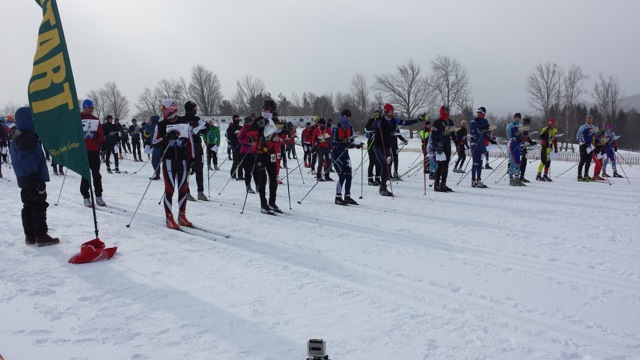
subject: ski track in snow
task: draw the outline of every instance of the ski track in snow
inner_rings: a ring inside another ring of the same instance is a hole
[[[351,194],[362,206],[334,206],[335,182],[320,183],[301,204],[296,204],[316,182],[304,167],[305,186],[297,169],[289,175],[293,211],[289,210],[286,182],[278,188],[278,204],[286,215],[266,216],[259,213],[258,195],[249,195],[243,216],[244,182],[233,181],[218,195],[228,178],[229,161],[211,179],[211,202],[188,202],[187,215],[194,224],[232,234],[229,239],[192,229],[191,234],[165,229],[162,205],[157,205],[163,190],[162,181],[153,181],[130,228],[126,228],[147,184],[151,170],[133,174],[141,165],[124,160],[120,167],[130,174],[107,174],[103,166],[104,199],[118,209],[97,211],[101,239],[109,246],[119,246],[117,255],[107,262],[73,266],[66,261],[94,236],[91,210],[81,204],[78,175],[68,175],[59,205],[54,206],[63,177],[53,176],[48,188],[50,206],[48,214],[52,234],[61,238],[61,244],[40,249],[24,245],[19,216],[21,205],[13,174],[4,169],[11,182],[1,182],[5,194],[0,203],[10,217],[0,244],[5,248],[0,254],[0,354],[7,359],[179,359],[305,359],[308,338],[324,338],[333,359],[525,359],[640,359],[640,247],[636,240],[640,210],[640,186],[634,184],[640,170],[624,167],[631,179],[610,179],[614,185],[576,182],[573,170],[549,183],[532,182],[527,188],[509,188],[507,179],[495,184],[501,173],[485,180],[490,189],[471,189],[468,176],[449,194],[435,193],[428,186],[426,196],[421,172],[393,185],[396,199],[379,197],[377,189],[364,185],[363,200],[360,196],[360,174],[355,175]],[[407,170],[416,153],[400,153],[400,174]],[[560,174],[574,163],[553,162],[552,171]],[[360,163],[360,152],[351,152],[354,169]],[[461,174],[449,173],[449,185],[457,183]],[[528,178],[535,177],[536,163],[528,165]]]

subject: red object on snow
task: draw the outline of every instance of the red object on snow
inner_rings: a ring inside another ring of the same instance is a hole
[[[100,261],[109,259],[114,256],[117,250],[117,247],[105,248],[105,244],[100,240],[96,238],[96,239],[88,241],[81,245],[81,249],[80,252],[69,259],[69,263],[76,264],[80,264]]]

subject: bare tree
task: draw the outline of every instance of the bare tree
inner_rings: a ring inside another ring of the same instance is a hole
[[[431,63],[432,74],[430,84],[433,89],[442,103],[450,108],[452,112],[456,109],[462,111],[470,98],[471,90],[469,83],[469,77],[466,68],[455,59],[447,56],[438,55]]]
[[[411,119],[421,110],[427,107],[432,97],[428,80],[422,73],[420,66],[411,60],[405,65],[399,65],[396,70],[396,74],[384,74],[375,76],[376,79],[374,88],[389,98],[389,102],[397,104],[400,112],[404,113],[407,118]],[[410,137],[413,137],[413,131],[410,131]]]
[[[185,89],[181,82],[176,80],[171,80],[161,79],[155,89],[156,92],[161,99],[172,99],[176,101],[179,105],[184,104],[185,100]],[[158,108],[160,105],[158,103]]]
[[[21,106],[12,102],[8,102],[4,107],[1,114],[2,116],[11,115],[12,117],[15,116],[15,113]]]
[[[580,100],[580,98],[585,91],[583,86],[584,82],[589,77],[583,73],[581,67],[574,64],[571,64],[564,76],[562,85],[563,93],[562,91],[563,105],[567,112],[565,119],[566,132],[570,134],[575,133],[571,127],[573,122],[576,126],[578,122],[576,118],[575,110],[576,106]],[[570,142],[573,150],[573,139],[569,136],[565,136],[565,151],[567,150]]]
[[[88,98],[94,102],[94,115],[98,117],[98,118],[102,118],[107,115],[107,105],[108,101],[107,99],[106,92],[101,88],[96,90],[92,89],[88,92]]]
[[[217,75],[200,64],[193,67],[191,75],[191,82],[188,87],[190,98],[194,100],[198,105],[203,115],[213,115],[222,100],[221,85]]]
[[[621,101],[623,97],[622,91],[616,78],[611,75],[606,77],[600,72],[599,78],[594,87],[594,98],[596,101],[598,107],[603,113],[605,122],[610,121],[612,124],[615,120],[618,109],[619,110]]]
[[[357,107],[357,109],[361,114],[365,116],[368,112],[369,101],[369,87],[366,80],[365,76],[361,73],[357,73],[352,77],[350,91],[351,89],[351,95]]]
[[[534,72],[529,75],[527,81],[526,89],[529,95],[529,104],[536,110],[542,113],[545,119],[549,118],[552,106],[558,102],[560,97],[562,76],[563,78],[562,70],[556,63],[547,63],[545,64],[539,64]]]
[[[116,118],[122,119],[129,115],[129,102],[127,98],[121,93],[117,86],[115,82],[106,82],[104,89],[104,94],[106,102],[106,106],[107,112],[111,114]]]
[[[137,117],[144,119],[146,119],[153,115],[157,114],[160,104],[162,100],[158,92],[151,89],[146,86],[142,94],[139,95],[137,100],[136,107],[138,111]]]
[[[255,111],[262,105],[262,101],[266,96],[266,87],[263,81],[250,75],[245,75],[241,80],[236,81],[237,88],[233,98],[234,104],[239,110],[247,114]]]

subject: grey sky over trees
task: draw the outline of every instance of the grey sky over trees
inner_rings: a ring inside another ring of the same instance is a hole
[[[238,81],[249,75],[264,82],[265,90],[274,96],[281,93],[289,99],[307,92],[316,94],[318,108],[339,92],[350,93],[353,76],[360,73],[371,87],[376,76],[394,73],[398,67],[413,62],[422,69],[425,76],[432,76],[431,63],[440,56],[450,57],[464,67],[468,76],[470,107],[486,106],[489,112],[500,114],[511,112],[537,113],[530,105],[526,87],[528,77],[539,64],[553,63],[565,70],[576,64],[587,77],[582,86],[589,94],[581,97],[595,103],[591,94],[602,73],[617,80],[621,93],[628,95],[640,94],[640,48],[636,43],[640,28],[640,0],[574,0],[552,1],[469,0],[447,1],[416,0],[382,1],[347,0],[307,1],[282,0],[266,1],[207,1],[186,0],[179,2],[163,0],[107,1],[58,0],[79,97],[86,97],[92,91],[113,82],[130,103],[130,116],[147,106],[139,101],[144,94],[153,99],[160,80],[171,79],[167,91],[186,96],[193,68],[200,64],[218,78],[221,98],[214,106],[224,107],[233,103]],[[4,30],[0,32],[3,56],[0,78],[0,107],[10,103],[23,104],[27,102],[27,86],[31,72],[41,11],[34,1],[6,0],[2,2]],[[381,98],[378,94],[370,93],[371,102]]]

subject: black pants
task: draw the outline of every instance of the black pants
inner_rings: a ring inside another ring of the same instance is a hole
[[[218,166],[217,151],[213,151],[214,144],[208,144],[207,147],[207,165],[210,166],[211,164],[212,161],[215,167],[217,167]]]
[[[204,192],[203,171],[203,161],[202,157],[196,157],[192,160],[193,162],[193,169],[195,174],[196,180],[197,190],[200,194],[200,192]]]
[[[375,152],[373,145],[372,147],[373,140],[370,139],[367,144],[367,151],[369,159],[368,172],[368,180],[374,180],[374,169],[375,171],[375,176],[379,181],[381,170],[381,164],[377,160]]]
[[[581,176],[583,173],[582,171],[584,167],[584,177],[588,175],[591,163],[591,157],[592,159],[591,153],[587,153],[587,148],[590,146],[587,144],[582,144],[579,146],[580,154],[580,161],[578,167],[578,176]]]
[[[398,149],[397,145],[391,147],[391,155],[393,164],[393,168],[394,172],[393,171],[394,177],[398,175],[398,162],[399,158],[398,153]]]
[[[46,201],[47,195],[45,186],[40,190],[45,192],[41,194],[34,185],[33,187],[26,187],[21,189],[21,198],[23,205],[21,214],[24,233],[27,236],[43,235],[47,233],[48,229],[46,221],[46,210],[49,205]]]
[[[100,170],[100,157],[98,151],[87,151],[89,165],[91,172],[95,194],[96,197],[101,197],[103,192]],[[84,198],[90,198],[90,184],[88,180],[83,177],[81,180],[80,191]]]
[[[141,151],[141,143],[139,139],[137,140],[134,139],[132,142],[133,146],[133,153],[134,159],[137,159],[142,160]]]
[[[271,161],[271,154],[258,154],[256,157],[256,162],[254,168],[254,175],[258,192],[260,196],[261,207],[265,208],[269,205],[275,205],[278,183],[276,178],[275,163]],[[266,185],[268,180],[269,186],[269,199],[267,204],[266,193]]]
[[[322,174],[323,167],[325,171],[325,175],[329,175],[329,169],[331,166],[331,160],[329,155],[330,151],[329,148],[317,147],[317,165],[316,178],[320,178]]]
[[[309,167],[311,163],[312,151],[312,147],[310,143],[303,143],[304,157],[304,159],[305,165],[309,165]]]
[[[246,154],[241,154],[242,159],[241,160],[241,166],[244,172],[245,184],[246,186],[250,186],[252,175],[254,169],[254,165],[255,161],[254,162],[255,155],[252,153],[244,153]],[[256,184],[257,186],[257,182],[256,180]]]
[[[520,167],[520,179],[524,179],[525,174],[528,160],[527,157],[527,148],[524,148],[522,151]]]
[[[121,146],[123,150],[123,152],[128,153],[126,152],[131,153],[131,146],[129,142],[129,140],[122,139],[121,142]]]
[[[465,147],[463,146],[458,146],[457,148],[457,152],[458,158],[454,166],[454,168],[462,168],[466,159],[466,154]]]
[[[118,169],[119,165],[119,160],[118,156],[115,152],[115,149],[116,143],[106,143],[106,152],[105,157],[106,157],[105,161],[107,166],[107,169],[110,169],[110,159],[112,153],[113,155],[115,164],[115,168]]]
[[[390,153],[390,149],[386,149],[382,147],[377,146],[373,146],[375,154],[375,158],[380,166],[380,185],[381,189],[386,189],[387,182],[389,178],[389,171]]]
[[[239,146],[236,146],[233,150],[233,159],[232,166],[230,172],[232,178],[239,178],[243,177],[243,170],[237,166],[240,163],[241,159]]]
[[[445,151],[444,153],[446,157],[446,160],[442,161],[437,161],[437,167],[435,177],[435,186],[444,185],[446,185],[447,180],[448,176],[448,169],[450,161],[451,155],[451,154]]]

